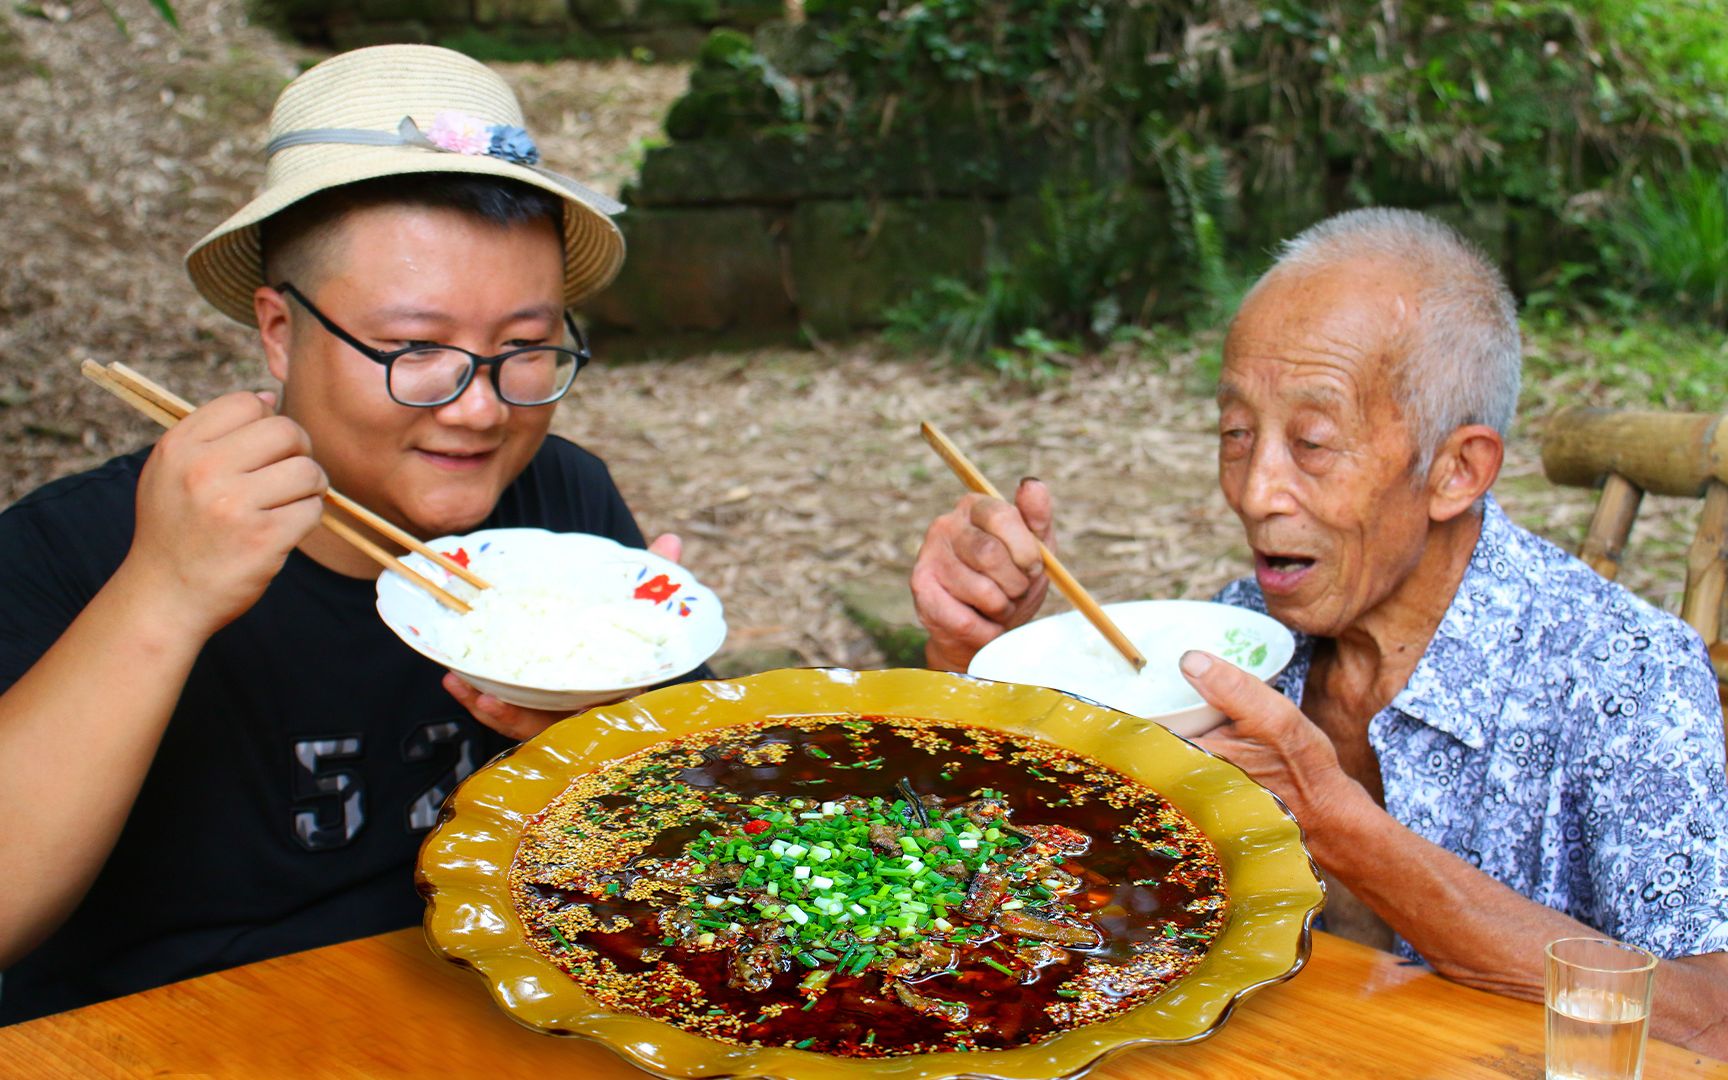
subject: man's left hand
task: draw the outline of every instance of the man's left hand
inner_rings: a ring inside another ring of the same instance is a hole
[[[1180,662],[1185,677],[1210,704],[1225,714],[1227,722],[1193,742],[1233,763],[1281,797],[1300,823],[1311,830],[1322,825],[1330,815],[1347,810],[1355,799],[1368,797],[1366,791],[1343,771],[1331,740],[1294,703],[1265,682],[1229,663],[1202,651],[1189,651]]]
[[[570,714],[562,711],[535,710],[507,703],[474,687],[454,672],[447,672],[442,681],[443,687],[464,706],[477,721],[511,739],[521,741],[531,739]],[[682,553],[682,541],[676,534],[663,534],[648,545],[648,552],[678,563]]]

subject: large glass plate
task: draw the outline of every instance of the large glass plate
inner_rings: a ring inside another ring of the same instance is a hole
[[[477,972],[512,1019],[545,1033],[598,1040],[648,1072],[668,1077],[795,1077],[801,1080],[920,1080],[959,1076],[1028,1080],[1079,1075],[1108,1054],[1128,1046],[1192,1042],[1215,1033],[1248,992],[1293,976],[1307,960],[1311,922],[1325,895],[1296,823],[1277,797],[1236,768],[1156,724],[1045,689],[921,670],[856,671],[816,669],[775,671],[732,681],[682,684],[573,716],[474,773],[453,793],[421,851],[417,879],[427,904],[424,928],[434,951]],[[738,1046],[703,1037],[652,1019],[607,1010],[530,945],[509,896],[507,876],[525,824],[583,773],[658,742],[690,732],[770,718],[838,715],[908,716],[974,724],[1040,738],[1102,761],[1163,795],[1202,829],[1215,846],[1225,872],[1230,908],[1228,922],[1200,965],[1157,997],[1124,1015],[1006,1051],[936,1053],[855,1061],[795,1049]]]

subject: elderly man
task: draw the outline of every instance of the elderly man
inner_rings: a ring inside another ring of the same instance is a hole
[[[1490,495],[1519,391],[1519,341],[1512,299],[1488,260],[1444,226],[1413,212],[1369,210],[1340,215],[1298,236],[1245,300],[1227,335],[1219,394],[1219,483],[1254,553],[1255,575],[1227,587],[1220,600],[1265,611],[1297,632],[1298,655],[1272,688],[1205,652],[1183,657],[1184,675],[1231,720],[1199,743],[1240,766],[1286,800],[1333,884],[1332,925],[1420,957],[1449,978],[1514,996],[1541,998],[1543,945],[1558,937],[1607,934],[1659,954],[1654,1029],[1659,1037],[1728,1058],[1728,815],[1722,719],[1698,635],[1509,521]],[[1009,503],[969,496],[930,527],[911,580],[932,666],[960,670],[986,641],[1034,616],[1047,588],[1033,538],[1052,538],[1050,493],[1029,479]]]
[[[511,90],[481,64],[444,49],[393,45],[340,55],[313,68],[284,90],[273,113],[264,192],[192,249],[187,264],[198,290],[225,314],[255,326],[277,394],[227,394],[197,409],[152,448],[48,485],[0,515],[0,970],[0,1024],[244,962],[416,923],[423,908],[411,882],[415,851],[453,785],[490,756],[550,721],[482,695],[398,643],[372,611],[375,565],[319,526],[321,495],[331,484],[422,538],[512,524],[594,533],[640,547],[644,539],[601,460],[548,432],[554,408],[588,355],[565,309],[615,275],[624,255],[609,200],[541,167]],[[676,558],[676,538],[661,538],[656,550]]]

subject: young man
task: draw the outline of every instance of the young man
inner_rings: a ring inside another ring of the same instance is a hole
[[[410,873],[418,844],[453,785],[498,751],[551,721],[479,694],[397,642],[373,612],[375,565],[319,526],[322,492],[334,486],[422,538],[512,524],[595,533],[640,547],[643,537],[600,460],[548,432],[554,407],[587,355],[564,311],[613,277],[624,255],[611,201],[541,168],[512,91],[482,65],[444,49],[394,45],[337,56],[286,87],[272,115],[268,178],[261,196],[192,248],[187,266],[201,293],[228,315],[257,326],[276,394],[230,394],[203,405],[150,449],[45,486],[0,515],[0,854],[0,1023],[15,1021],[260,958],[409,925],[421,916]],[[676,558],[674,536],[655,549]]]

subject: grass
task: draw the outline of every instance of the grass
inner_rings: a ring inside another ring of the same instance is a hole
[[[1718,411],[1724,409],[1728,375],[1728,341],[1721,332],[1694,323],[1661,321],[1653,315],[1633,320],[1590,320],[1544,313],[1526,321],[1525,393],[1520,412],[1546,412],[1565,404],[1692,411]]]

